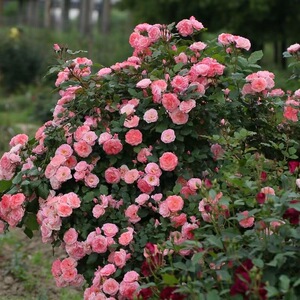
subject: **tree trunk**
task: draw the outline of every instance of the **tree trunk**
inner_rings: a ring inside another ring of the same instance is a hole
[[[103,0],[102,3],[101,15],[99,12],[99,18],[101,18],[101,31],[104,35],[108,35],[110,30],[110,21],[111,5],[111,1],[109,0]]]
[[[63,0],[62,3],[62,12],[61,16],[62,20],[62,31],[68,31],[70,28],[70,24],[69,13],[71,2],[70,0]]]
[[[31,26],[35,27],[39,26],[38,13],[38,0],[28,0],[27,7],[27,24]]]
[[[51,16],[51,12],[52,0],[45,0],[44,9],[44,27],[47,28],[51,28],[52,26],[52,24],[51,20],[52,20]]]
[[[89,36],[91,35],[92,23],[92,14],[94,6],[94,1],[92,0],[81,0],[80,19],[79,26],[79,30],[82,36]]]

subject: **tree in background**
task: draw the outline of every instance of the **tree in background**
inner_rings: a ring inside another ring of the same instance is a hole
[[[262,49],[265,42],[272,42],[274,47],[274,59],[277,63],[281,58],[281,54],[289,43],[295,43],[299,36],[300,12],[299,0],[285,0],[284,2],[280,0],[232,0],[228,1],[216,0],[191,0],[187,3],[180,0],[154,0],[150,1],[128,0],[121,0],[119,7],[123,9],[128,9],[132,14],[133,21],[136,25],[141,22],[147,22],[152,24],[159,23],[169,23],[173,21],[178,21],[184,18],[188,18],[193,15],[198,19],[212,32],[218,32],[225,30],[247,37],[252,41],[252,50]]]

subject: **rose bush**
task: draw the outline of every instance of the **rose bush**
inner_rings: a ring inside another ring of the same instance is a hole
[[[1,233],[14,226],[22,226],[29,237],[40,228],[42,242],[64,249],[67,257],[53,261],[52,273],[58,287],[83,286],[85,299],[296,299],[300,294],[299,265],[300,229],[299,225],[300,205],[298,122],[300,91],[284,91],[276,87],[274,73],[262,69],[257,63],[262,57],[262,51],[248,53],[252,43],[246,38],[226,33],[204,43],[200,39],[205,27],[192,16],[176,24],[160,25],[141,24],[136,26],[129,39],[134,54],[123,62],[94,71],[92,61],[58,45],[54,47],[60,64],[51,68],[49,72],[58,74],[55,82],[60,98],[53,110],[53,119],[45,123],[31,141],[24,133],[13,137],[10,143],[11,148],[0,159],[0,186],[2,194],[0,205],[0,225]],[[296,57],[295,70],[299,67],[300,45],[293,44],[284,55]]]

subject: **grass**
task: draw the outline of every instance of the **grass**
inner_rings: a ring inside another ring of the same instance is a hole
[[[20,292],[15,296],[13,292],[11,295],[3,295],[0,282],[0,300],[50,300],[54,299],[67,300],[71,299],[76,300],[82,299],[83,295],[83,291],[70,288],[59,289],[55,287],[55,283],[51,273],[51,266],[52,262],[56,257],[52,257],[52,252],[51,245],[42,245],[39,237],[30,240],[19,230],[14,230],[4,235],[0,235],[0,253],[1,261],[0,265],[1,271],[5,276],[11,278],[12,284],[11,282],[10,290],[15,290],[18,288]]]

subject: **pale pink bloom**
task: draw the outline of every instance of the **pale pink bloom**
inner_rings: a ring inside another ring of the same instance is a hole
[[[125,282],[132,283],[132,282],[140,280],[139,279],[139,274],[135,271],[129,271],[124,275],[123,280]]]
[[[297,53],[299,50],[300,52],[300,44],[298,43],[297,43],[290,45],[287,49],[287,50],[290,54]]]
[[[267,83],[266,79],[259,77],[254,79],[251,82],[251,87],[253,91],[257,92],[261,92],[267,88]]]
[[[71,172],[70,168],[69,168],[65,166],[60,166],[57,170],[55,174],[56,179],[60,182],[61,182],[61,183],[66,181],[72,178]]]
[[[95,142],[97,139],[98,138],[95,132],[93,131],[89,131],[83,134],[85,135],[82,136],[82,140],[86,142],[87,143],[92,146],[95,145]]]
[[[20,145],[25,146],[27,144],[28,140],[28,136],[25,134],[18,134],[12,138],[9,143],[10,146],[13,147],[20,144]]]
[[[159,164],[161,169],[165,171],[172,171],[175,169],[178,164],[178,159],[176,155],[174,153],[170,152],[166,152],[162,154],[162,155],[159,159]]]
[[[70,158],[73,152],[73,150],[70,145],[66,144],[62,144],[59,148],[58,147],[55,153],[56,157],[58,155],[68,158]]]
[[[254,219],[255,220],[253,216],[249,216],[249,212],[248,211],[244,211],[239,214],[243,216],[243,217],[239,222],[240,226],[242,226],[244,228],[252,227],[254,223]]]
[[[201,42],[195,42],[188,47],[194,52],[196,52],[204,50],[207,46],[208,45],[204,43],[200,41]]]
[[[164,143],[173,143],[171,142],[175,141],[176,135],[175,136],[175,131],[172,129],[166,129],[168,130],[164,130],[161,135],[161,141]]]
[[[97,204],[93,207],[92,213],[93,215],[97,220],[100,216],[104,215],[105,211],[105,207],[104,209],[103,205]]]
[[[143,89],[149,87],[152,82],[149,78],[145,78],[145,79],[140,80],[136,85],[137,88],[141,88]]]
[[[118,292],[119,288],[119,284],[115,279],[111,278],[110,278],[105,281],[104,282],[102,286],[103,292],[110,295],[115,296]]]
[[[111,68],[105,67],[103,68],[101,68],[97,73],[97,74],[99,77],[103,77],[103,76],[111,74],[112,70]]]
[[[60,46],[56,43],[54,44],[53,45],[53,49],[58,52],[59,51],[61,50]]]
[[[121,142],[118,138],[114,138],[104,142],[103,145],[103,149],[106,153],[108,155],[115,155],[122,151],[123,147],[123,146]]]
[[[124,127],[129,128],[133,128],[138,126],[140,118],[138,116],[134,115],[135,116],[131,116],[125,119],[124,123]]]
[[[155,202],[159,202],[163,197],[163,194],[161,193],[157,193],[151,196],[151,197]]]
[[[179,106],[179,110],[182,112],[187,114],[188,113],[194,108],[196,107],[196,101],[193,99],[189,99],[191,100],[182,101]]]
[[[275,195],[275,192],[273,188],[269,187],[264,187],[262,188],[261,188],[260,192],[265,194],[266,195]]]
[[[109,255],[108,260],[108,261],[115,264],[118,268],[122,268],[124,267],[126,263],[127,257],[126,251],[123,249],[119,249],[121,250],[113,252]]]
[[[162,172],[158,164],[154,163],[155,162],[151,162],[146,165],[145,170],[146,174],[151,174],[156,176],[159,177],[161,176]]]
[[[192,178],[188,180],[187,184],[189,188],[193,191],[195,191],[201,188],[202,184],[202,182],[200,178]]]
[[[65,270],[72,269],[76,268],[77,264],[77,262],[74,258],[70,257],[66,258],[61,261],[60,267],[63,273]]]
[[[189,84],[189,78],[186,76],[177,75],[172,79],[171,84],[171,85],[176,93],[179,92],[179,93],[184,91],[188,88]]]
[[[133,146],[136,146],[142,143],[143,136],[140,130],[136,129],[130,129],[125,135],[125,142]]]
[[[57,87],[62,83],[68,80],[69,78],[69,70],[70,69],[66,68],[64,70],[59,72],[57,76],[56,83],[55,81],[55,86]]]
[[[106,182],[111,184],[118,183],[120,181],[121,177],[120,170],[114,167],[109,167],[105,172],[104,174]]]
[[[89,170],[89,164],[85,161],[80,161],[80,163],[79,161],[75,167],[75,170],[79,172],[80,172],[84,171]]]
[[[134,113],[135,112],[134,105],[132,104],[128,104],[128,103],[124,105],[123,105],[120,110],[120,114],[126,114],[128,116]]]
[[[139,152],[137,156],[137,160],[142,163],[146,163],[148,160],[148,158],[147,157],[152,155],[151,150],[148,148],[142,148]]]
[[[135,200],[135,202],[139,204],[139,205],[143,205],[144,204],[149,200],[150,196],[147,194],[143,193],[139,195]]]
[[[147,110],[144,114],[143,119],[148,123],[152,123],[157,121],[158,119],[158,114],[157,110],[156,110],[152,108],[152,109]]]
[[[140,221],[141,219],[138,215],[139,206],[138,206],[134,204],[133,204],[129,206],[128,207],[125,211],[125,216],[128,218],[130,222],[134,224]]]
[[[80,142],[75,142],[74,145],[74,149],[75,151],[79,156],[84,158],[89,156],[91,154],[92,150],[92,149],[91,145],[90,145],[83,140],[78,141]]]
[[[127,227],[127,231],[121,234],[118,240],[118,241],[121,245],[126,246],[130,244],[130,243],[133,239],[133,229],[131,227]]]
[[[189,20],[190,20],[192,25],[194,29],[198,31],[204,28],[203,24],[197,20],[196,19],[194,16],[191,16]]]
[[[161,32],[160,26],[162,25],[156,25],[156,24],[152,26],[147,30],[149,38],[150,38],[151,42],[155,42],[160,38],[162,33]]]
[[[106,132],[102,133],[101,133],[98,140],[98,143],[101,145],[105,142],[111,139],[112,139],[112,135],[110,133]]]
[[[53,167],[58,167],[64,164],[66,160],[66,157],[60,154],[55,155],[51,160],[50,163]]]
[[[182,198],[182,197],[174,195],[172,196],[168,196],[166,200],[165,201],[169,210],[172,212],[177,212],[183,208],[184,202]]]
[[[105,237],[101,235],[98,235],[94,237],[91,244],[93,252],[100,253],[105,253],[107,250],[107,241],[106,237]]]
[[[124,179],[124,177],[126,173],[129,169],[127,165],[121,165],[119,169],[120,172],[120,176],[123,181]]]
[[[78,235],[77,231],[73,228],[69,228],[71,229],[68,229],[65,233],[63,237],[64,242],[69,245],[70,245],[76,242],[78,238]]]
[[[60,259],[57,259],[53,261],[51,269],[51,272],[54,277],[57,277],[61,275],[62,273],[61,266],[60,268],[61,263]]]
[[[165,218],[170,216],[171,214],[170,210],[169,209],[168,205],[166,201],[164,201],[160,203],[159,206],[159,214]]]
[[[221,33],[218,37],[218,42],[223,45],[227,46],[234,42],[234,36],[232,34],[226,33]]]
[[[188,58],[186,54],[183,52],[182,51],[179,55],[174,57],[174,59],[177,64],[180,63],[186,64],[188,62]]]
[[[99,274],[102,276],[106,277],[110,276],[116,272],[116,266],[115,268],[114,264],[108,264],[106,265],[102,268],[99,270]]]
[[[180,109],[175,109],[175,110],[169,113],[169,115],[173,123],[177,125],[182,125],[187,123],[189,118],[189,115],[187,113],[183,113]]]
[[[143,178],[150,186],[159,186],[160,184],[160,182],[159,177],[158,177],[155,175],[150,174],[146,174]]]
[[[91,188],[96,188],[99,182],[99,178],[94,174],[91,173],[86,176],[85,177],[84,179],[85,185]]]
[[[120,284],[119,288],[119,292],[122,297],[126,299],[134,299],[138,298],[136,297],[138,293],[139,289],[140,286],[138,282],[134,281],[136,282],[127,283],[129,282],[122,281]]]
[[[164,93],[162,97],[162,103],[164,107],[167,111],[172,112],[176,110],[180,104],[180,101],[175,93]]]
[[[250,50],[251,44],[249,40],[249,39],[239,36],[234,36],[234,41],[236,44],[236,48],[241,48],[247,50],[247,51]]]
[[[184,36],[184,37],[188,36],[192,34],[194,29],[191,20],[185,19],[184,19],[177,23],[176,27],[180,35]]]
[[[63,272],[62,275],[62,279],[67,282],[71,282],[76,278],[77,274],[77,269],[73,268],[74,269],[66,269],[61,272]]]
[[[293,122],[298,122],[298,115],[299,109],[297,108],[295,108],[291,106],[285,106],[284,109],[284,115],[283,113],[284,118]]]
[[[163,92],[167,89],[167,84],[165,80],[156,80],[151,83],[151,89],[153,97],[153,101],[156,103],[161,103],[161,96]]]
[[[106,237],[114,237],[116,235],[119,230],[117,226],[115,224],[111,223],[105,223],[101,228],[103,231]]]
[[[71,207],[68,204],[64,203],[57,203],[56,205],[56,209],[58,216],[63,217],[67,217],[71,215],[73,211]]]
[[[179,227],[186,223],[187,221],[187,215],[184,213],[179,214],[181,215],[176,215],[171,217],[171,221],[173,226],[175,227]]]
[[[124,180],[127,184],[131,184],[135,182],[140,176],[139,171],[136,169],[130,169],[132,170],[128,170],[124,175]]]
[[[72,60],[76,63],[76,65],[80,66],[78,65],[85,65],[90,66],[92,65],[92,61],[89,59],[85,57],[78,57]]]
[[[70,192],[70,193],[63,195],[65,196],[67,200],[66,203],[72,208],[79,208],[81,203],[81,201],[78,195],[73,192]]]
[[[86,125],[81,125],[83,126],[79,126],[74,133],[74,138],[76,141],[80,141],[85,133],[89,131],[90,131],[90,127]]]
[[[71,156],[65,161],[64,165],[70,168],[70,169],[74,169],[77,164],[77,160],[75,156],[71,155],[73,156]]]

